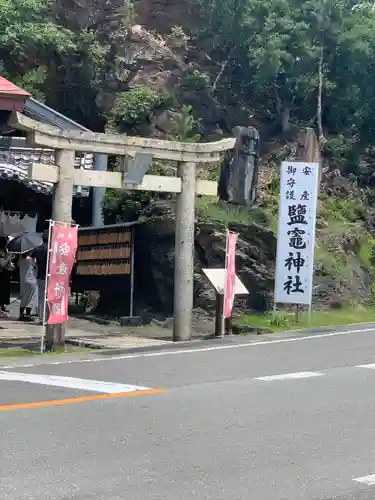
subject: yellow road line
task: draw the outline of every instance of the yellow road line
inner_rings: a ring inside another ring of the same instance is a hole
[[[116,399],[126,397],[146,395],[163,393],[166,390],[162,389],[150,389],[146,390],[142,390],[129,392],[108,394],[103,394],[56,400],[51,400],[25,403],[4,405],[0,405],[0,411],[8,411],[20,409],[25,409],[42,407],[57,406],[65,405],[69,404],[100,400],[111,399]]]

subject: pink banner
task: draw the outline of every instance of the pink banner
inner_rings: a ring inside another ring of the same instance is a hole
[[[48,282],[47,287],[47,299],[49,310],[48,324],[56,324],[65,322],[68,318],[68,305],[70,292],[69,287],[69,279],[75,259],[77,248],[77,240],[78,232],[77,227],[64,227],[66,225],[54,222],[51,228],[49,255]]]
[[[223,315],[225,319],[231,317],[235,294],[235,285],[236,271],[235,266],[236,246],[237,238],[238,234],[233,232],[227,231],[226,259],[225,272],[224,297],[224,308]]]

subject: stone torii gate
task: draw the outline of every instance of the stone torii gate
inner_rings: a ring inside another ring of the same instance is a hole
[[[234,149],[235,137],[209,143],[185,143],[120,135],[62,130],[52,126],[40,123],[15,111],[10,120],[10,125],[26,132],[28,145],[56,149],[56,166],[34,163],[29,170],[29,178],[39,181],[53,183],[54,187],[52,219],[71,223],[73,185],[161,192],[176,193],[175,271],[174,276],[174,318],[173,341],[190,340],[193,306],[195,196],[200,195],[217,196],[217,182],[196,179],[196,164],[201,163],[218,163],[224,151]],[[120,156],[124,167],[133,156],[132,167],[136,166],[138,157],[139,170],[143,169],[136,182],[124,172],[86,171],[74,168],[74,159],[75,151],[107,154]],[[178,161],[177,177],[144,175],[153,159]]]

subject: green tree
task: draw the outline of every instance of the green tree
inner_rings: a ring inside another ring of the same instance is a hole
[[[220,67],[219,76],[223,80],[223,88],[240,90],[245,99],[254,103],[253,107],[262,117],[277,118],[284,132],[289,128],[291,120],[316,123],[322,139],[324,125],[331,131],[357,129],[370,126],[373,107],[373,94],[371,82],[374,76],[375,15],[373,7],[368,3],[359,4],[353,0],[271,0],[267,2],[261,0],[197,0],[207,19],[206,38],[211,34],[213,55],[223,54],[224,63]]]
[[[68,5],[64,0],[0,0],[0,67],[4,75],[53,107],[91,128],[103,130],[104,122],[96,105],[96,98],[104,80],[111,57],[111,46],[116,38],[111,30],[115,25],[117,33],[121,33],[120,24],[126,18],[123,1],[111,2],[111,6],[93,0],[83,4],[74,1]],[[102,22],[107,14],[107,23]],[[104,25],[109,32],[105,34]]]
[[[45,0],[0,0],[0,59],[4,72],[12,77],[28,71],[30,67],[30,61],[33,61],[33,72],[42,62],[46,62],[58,54],[68,54],[77,50],[77,38],[71,31],[48,20],[49,1]],[[41,73],[39,78],[44,78]]]

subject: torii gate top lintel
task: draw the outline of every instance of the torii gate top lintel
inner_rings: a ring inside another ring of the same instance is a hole
[[[152,154],[155,159],[160,159],[193,162],[198,163],[214,163],[221,160],[221,153],[234,148],[235,137],[208,143],[189,143],[111,134],[62,130],[56,127],[38,122],[17,112],[13,112],[10,121],[11,125],[26,132],[30,145],[47,147],[55,149],[75,150],[85,152],[113,154],[122,156],[127,155],[134,155],[137,151]]]

